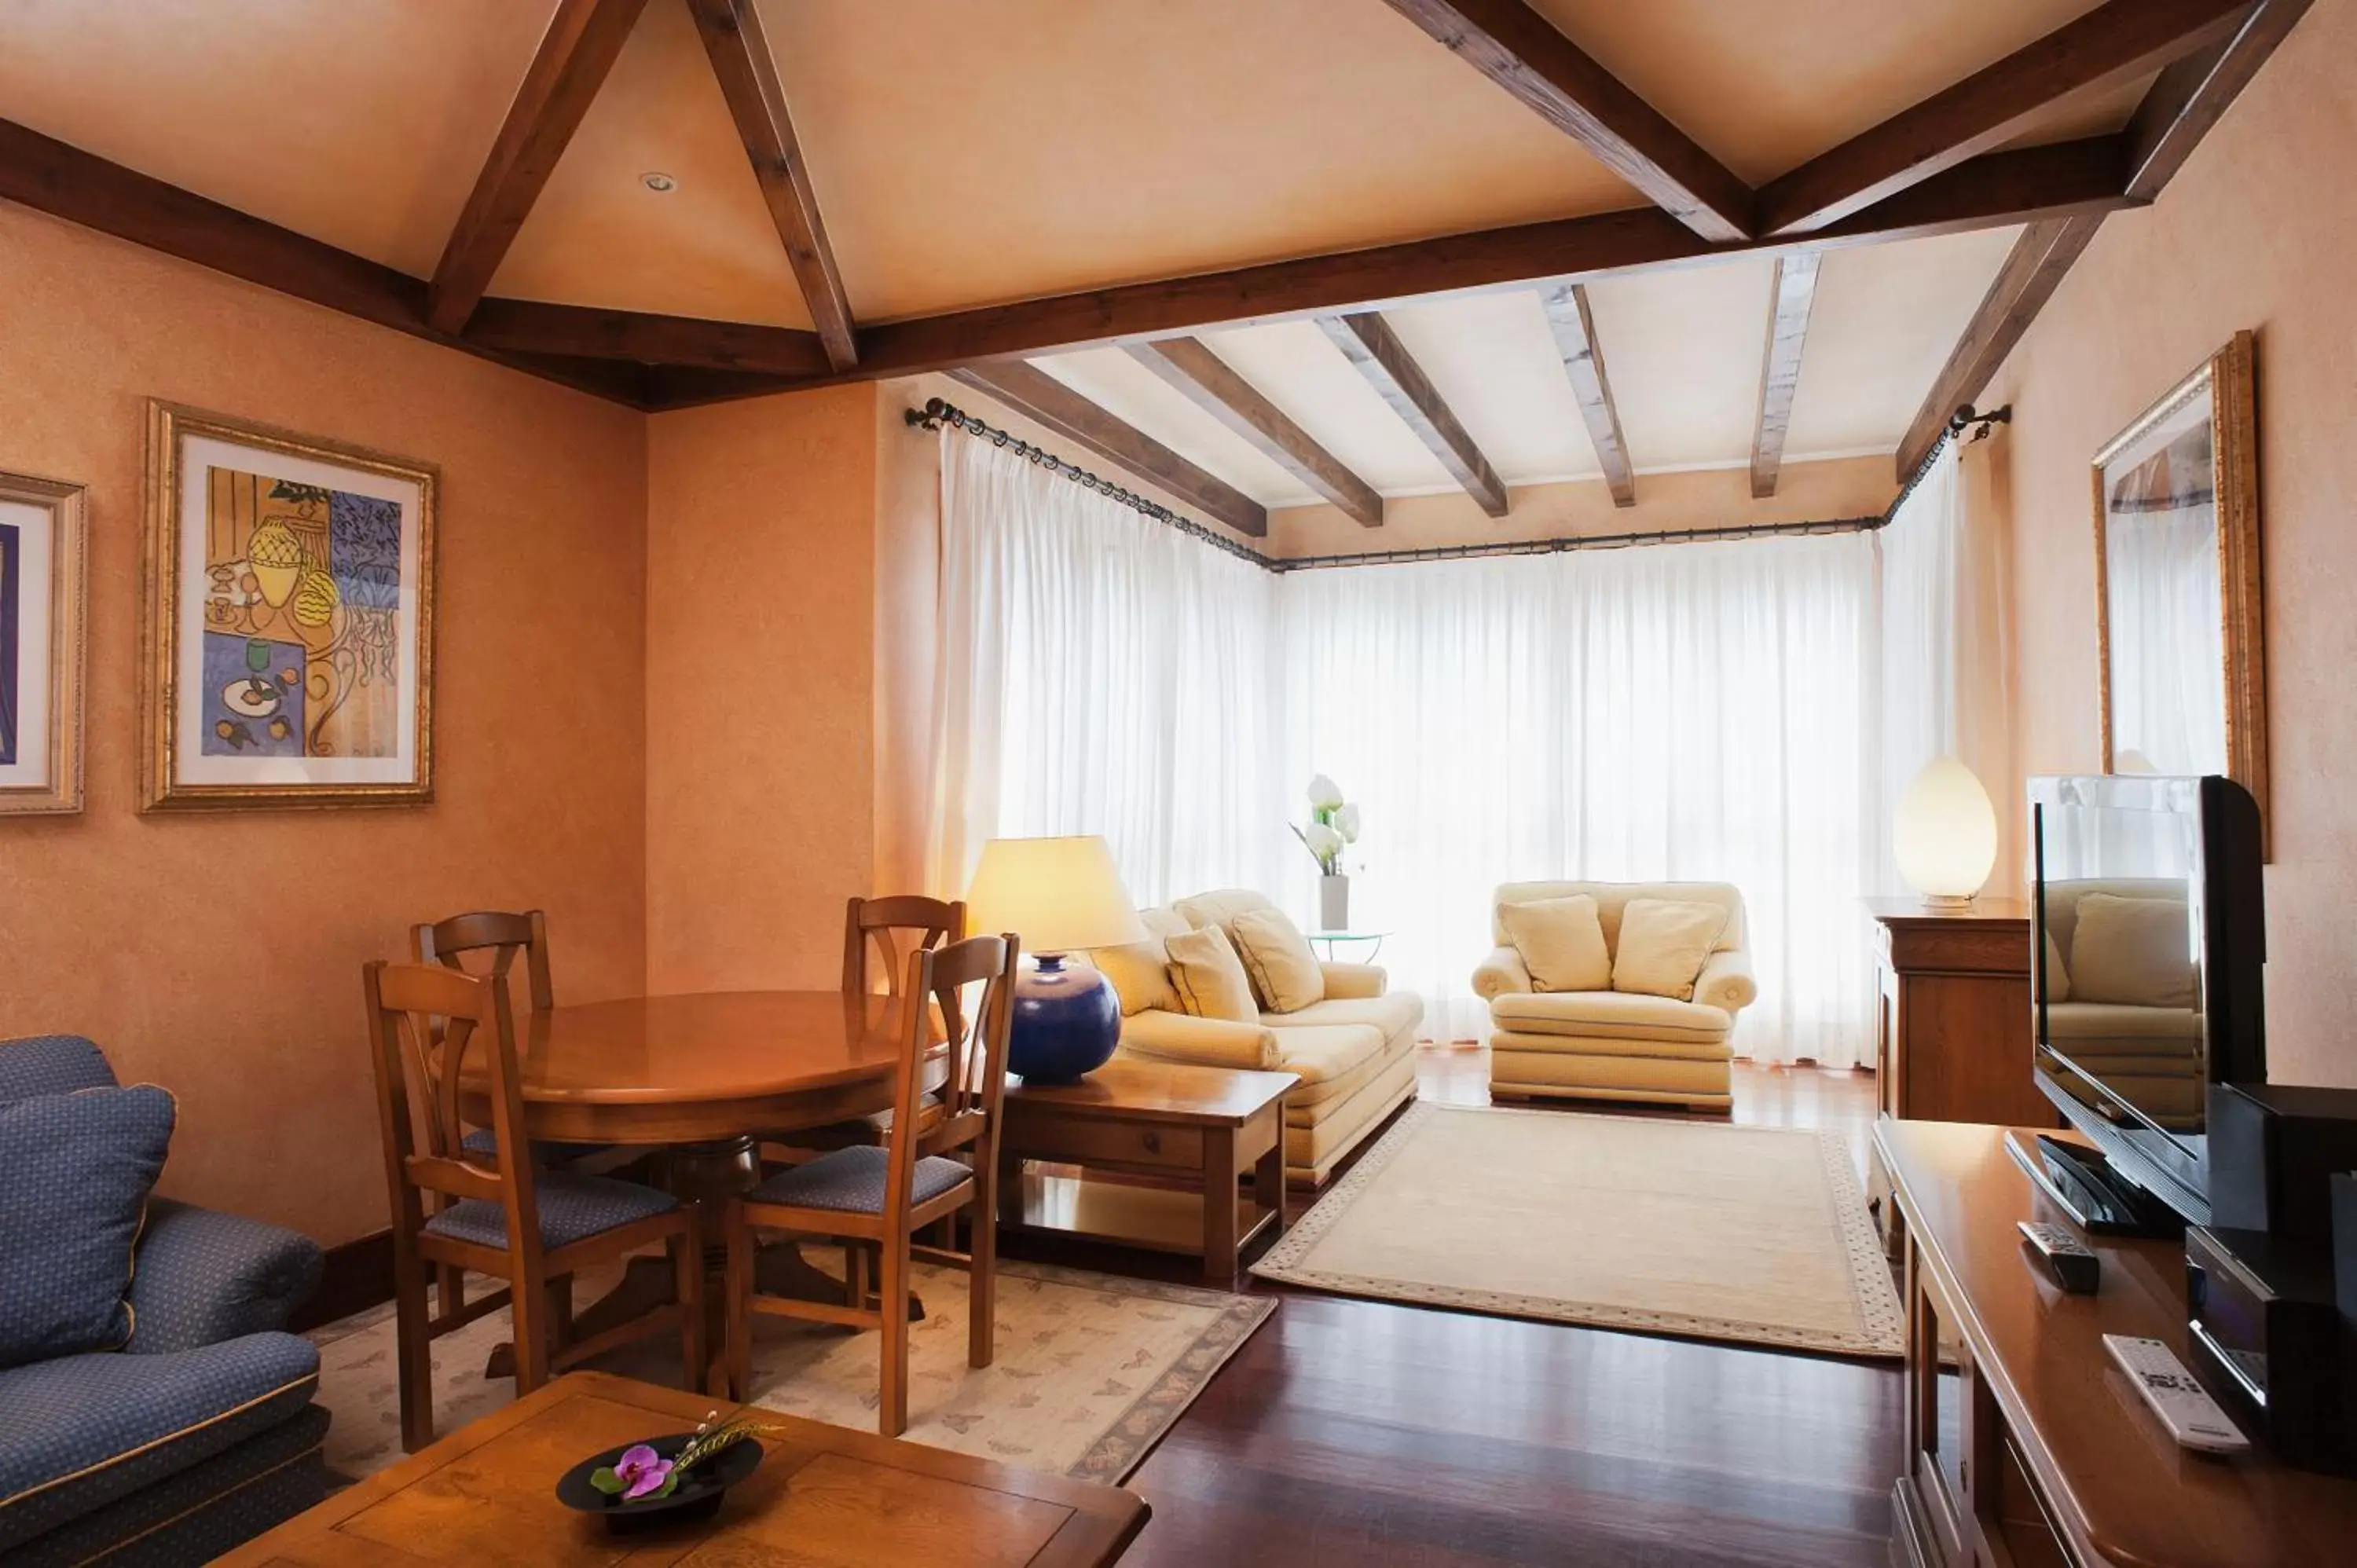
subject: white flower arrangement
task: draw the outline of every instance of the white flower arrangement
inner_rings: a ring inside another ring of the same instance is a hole
[[[1322,773],[1313,777],[1307,792],[1312,813],[1308,824],[1291,824],[1294,832],[1315,859],[1323,875],[1340,875],[1343,849],[1357,841],[1361,829],[1360,807],[1346,800],[1340,789],[1331,779]]]

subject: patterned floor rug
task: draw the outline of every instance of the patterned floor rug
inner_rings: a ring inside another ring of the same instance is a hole
[[[1344,1294],[1517,1316],[1878,1359],[1901,1356],[1904,1320],[1887,1262],[1843,1140],[1831,1133],[1539,1111],[1426,1105],[1415,1105],[1252,1270],[1259,1276]]]
[[[1088,1480],[1123,1480],[1276,1305],[1275,1299],[1017,1262],[1002,1262],[998,1283],[996,1359],[987,1369],[967,1367],[966,1276],[959,1270],[918,1264],[917,1286],[929,1316],[911,1331],[910,1440]],[[877,1336],[759,1316],[756,1320],[754,1402],[782,1412],[873,1431],[877,1402]],[[385,1305],[313,1332],[322,1360],[320,1400],[335,1416],[325,1445],[328,1467],[354,1479],[400,1459],[393,1309]],[[433,1343],[436,1434],[446,1434],[510,1402],[513,1383],[482,1378],[485,1357],[510,1335],[503,1311]],[[680,1380],[676,1341],[658,1337],[598,1359],[598,1368],[673,1386]],[[577,1280],[577,1300],[593,1301],[613,1277]]]

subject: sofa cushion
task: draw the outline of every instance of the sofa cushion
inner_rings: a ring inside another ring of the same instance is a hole
[[[26,1541],[223,1451],[294,1416],[309,1404],[317,1382],[317,1348],[299,1337],[272,1331],[169,1355],[96,1353],[63,1357],[0,1371],[0,1558]]]
[[[1614,955],[1610,987],[1616,991],[1691,1001],[1701,969],[1727,924],[1727,911],[1718,904],[1663,899],[1631,899],[1624,908]]]
[[[1403,1034],[1412,1036],[1423,1017],[1422,999],[1411,993],[1396,993],[1367,997],[1329,997],[1289,1014],[1265,1013],[1259,1020],[1277,1032],[1282,1051],[1284,1033],[1295,1027],[1352,1025],[1371,1026],[1380,1031],[1386,1044]]]
[[[130,1337],[134,1319],[124,1299],[130,1286],[135,1246],[151,1189],[165,1163],[175,1119],[173,1097],[152,1085],[34,1096],[0,1108],[0,1367],[120,1347]]]
[[[1287,1096],[1288,1112],[1298,1112],[1348,1092],[1387,1055],[1410,1048],[1410,1042],[1388,1045],[1381,1031],[1368,1025],[1329,1025],[1273,1030],[1278,1043],[1278,1069],[1296,1073],[1302,1080]]]
[[[2083,1002],[2189,1009],[2196,1004],[2197,986],[2190,954],[2188,907],[2182,900],[2121,897],[2093,892],[2079,897],[2070,958],[2072,997]]]
[[[1278,909],[1248,910],[1237,915],[1227,929],[1263,1008],[1275,1014],[1292,1014],[1322,999],[1325,994],[1325,973],[1307,940],[1291,920]]]
[[[1089,950],[1088,961],[1107,976],[1114,987],[1125,1016],[1152,1008],[1176,1012],[1182,1010],[1168,973],[1168,940],[1192,929],[1185,918],[1167,907],[1138,910],[1138,917],[1149,935],[1139,942]]]
[[[1511,993],[1497,996],[1490,1005],[1497,1027],[1519,1033],[1716,1045],[1727,1041],[1734,1024],[1729,1015],[1716,1007],[1654,995],[1609,991],[1580,993]]]
[[[1259,1022],[1249,977],[1226,934],[1215,925],[1172,938],[1168,944],[1170,981],[1184,1011],[1190,1015],[1246,1023]]]
[[[1563,898],[1534,900],[1500,906],[1497,912],[1537,990],[1544,992],[1586,992],[1609,989],[1613,965],[1593,896],[1577,895]]]

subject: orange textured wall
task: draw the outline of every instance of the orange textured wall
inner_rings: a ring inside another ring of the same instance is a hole
[[[2273,864],[2267,871],[2269,1075],[2282,1081],[2357,1085],[2357,1050],[2348,1023],[2357,1007],[2357,949],[2347,934],[2357,895],[2357,705],[2348,678],[2357,662],[2357,561],[2348,545],[2357,496],[2357,295],[2351,285],[2357,248],[2357,98],[2350,89],[2349,61],[2357,59],[2357,0],[2320,0],[2247,88],[2153,209],[2111,216],[2007,364],[1985,402],[2012,402],[2016,416],[2002,448],[2011,517],[2018,659],[2017,752],[2025,773],[2094,770],[2099,765],[2093,565],[2088,464],[2096,448],[2244,327],[2257,331],[2260,473],[2273,786]]]
[[[833,985],[841,975],[842,900],[872,890],[874,832],[877,388],[860,385],[659,414],[649,422],[646,671],[648,974],[655,991]]]
[[[91,503],[87,809],[79,818],[0,822],[0,1036],[60,1030],[95,1036],[126,1079],[159,1081],[178,1095],[181,1120],[163,1186],[167,1192],[294,1225],[332,1243],[382,1228],[388,1219],[357,972],[367,958],[401,955],[408,922],[475,908],[541,905],[550,911],[559,993],[578,1000],[639,990],[644,979],[643,419],[640,415],[17,209],[0,204],[0,467],[86,483]],[[435,805],[389,811],[140,817],[135,812],[135,684],[145,400],[152,395],[383,449],[442,466]]]

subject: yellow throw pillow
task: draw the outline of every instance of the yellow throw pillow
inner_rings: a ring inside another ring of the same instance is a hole
[[[1182,1009],[1168,975],[1168,939],[1190,929],[1182,918],[1164,908],[1139,910],[1139,918],[1149,934],[1144,941],[1089,950],[1090,962],[1106,975],[1115,989],[1124,1016],[1149,1009],[1177,1012]]]
[[[2072,952],[2072,995],[2078,1001],[2187,1010],[2197,1005],[2197,983],[2192,960],[2187,904],[2174,899],[2124,897],[2107,894],[2088,894],[2078,899]]]
[[[1325,998],[1324,972],[1306,938],[1282,911],[1267,908],[1246,911],[1232,918],[1227,929],[1263,1008],[1279,1014],[1294,1013]]]
[[[2049,929],[2044,936],[2045,975],[2044,979],[2045,999],[2049,1004],[2061,1004],[2070,1000],[2072,989],[2071,978],[2060,947]]]
[[[1618,992],[1657,995],[1682,1001],[1692,1001],[1699,972],[1727,925],[1728,912],[1715,904],[1642,898],[1630,900],[1623,908],[1611,977],[1611,989]]]
[[[1260,1020],[1248,975],[1225,934],[1216,927],[1209,927],[1168,939],[1168,975],[1185,1013],[1196,1016],[1256,1024]]]
[[[1500,905],[1498,918],[1539,992],[1601,992],[1613,987],[1613,967],[1594,898],[1587,895]]]

